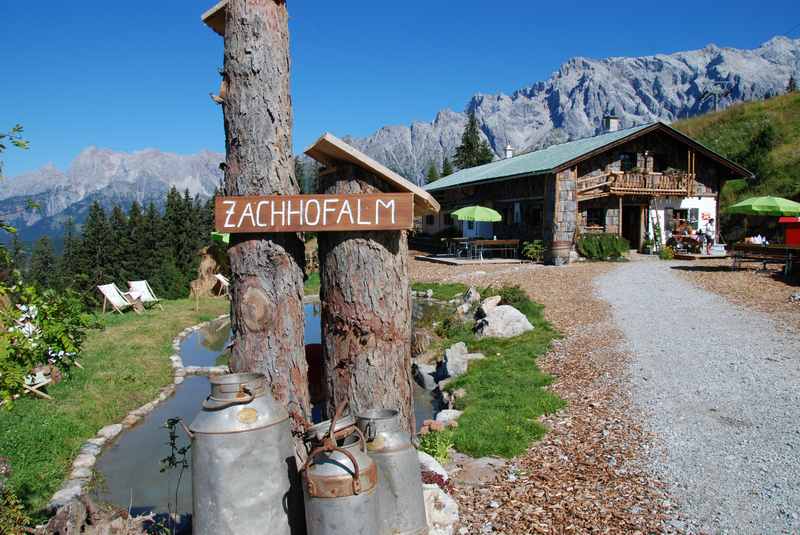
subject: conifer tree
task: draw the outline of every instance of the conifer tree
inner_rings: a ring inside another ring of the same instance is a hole
[[[147,279],[149,275],[143,264],[143,256],[149,254],[148,245],[149,247],[149,231],[146,227],[145,220],[141,205],[135,201],[131,205],[128,215],[128,237],[130,250],[129,259],[132,260],[128,266],[131,277],[137,280]]]
[[[116,283],[124,288],[126,280],[130,280],[131,267],[135,261],[135,253],[131,246],[130,233],[127,216],[119,206],[115,205],[112,210],[109,222],[111,233],[111,238],[109,250],[109,262],[108,269]]]
[[[477,120],[474,111],[470,111],[467,125],[462,136],[461,144],[456,150],[454,162],[460,169],[465,169],[485,164],[493,161],[494,156],[487,142],[480,138],[480,132]]]
[[[32,252],[28,277],[29,281],[37,285],[41,288],[56,288],[57,282],[56,258],[51,241],[47,235],[43,235],[35,244]]]
[[[432,183],[441,178],[439,172],[435,163],[431,162],[428,169],[426,177],[428,183]]]
[[[80,269],[81,249],[81,242],[77,232],[75,223],[73,219],[69,218],[64,225],[64,248],[58,266],[58,271],[61,288],[80,288],[84,285],[81,279],[82,275]]]
[[[81,243],[80,270],[86,276],[84,285],[81,289],[89,300],[94,298],[94,288],[98,285],[113,282],[113,273],[110,268],[111,235],[111,229],[105,212],[96,200],[91,206],[83,230],[83,235]]]
[[[25,273],[27,269],[27,256],[24,245],[18,233],[14,232],[12,236],[11,248],[9,252],[11,263],[11,267]]]
[[[450,161],[446,156],[443,161],[442,171],[441,176],[444,177],[451,175],[453,173],[453,169],[452,165]]]

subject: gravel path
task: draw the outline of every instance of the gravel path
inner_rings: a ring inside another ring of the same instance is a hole
[[[678,264],[639,259],[596,279],[597,293],[611,304],[615,321],[624,334],[632,356],[630,370],[634,402],[646,413],[646,424],[659,438],[661,454],[651,460],[658,474],[668,483],[672,494],[679,503],[683,516],[672,525],[690,532],[733,533],[800,533],[800,336],[777,325],[765,314],[733,305],[721,297],[691,285],[670,268]]]

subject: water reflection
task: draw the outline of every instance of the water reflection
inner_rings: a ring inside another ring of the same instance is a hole
[[[96,498],[126,508],[131,508],[134,513],[175,511],[182,513],[191,512],[191,473],[186,470],[176,496],[177,470],[160,473],[160,460],[169,455],[168,434],[163,425],[168,418],[181,417],[188,423],[192,421],[209,391],[208,379],[204,377],[189,377],[176,389],[175,395],[160,405],[137,426],[123,433],[115,443],[107,448],[99,458],[96,467],[99,482],[94,492]],[[181,345],[181,356],[185,366],[210,366],[227,361],[225,349],[232,337],[228,320],[219,320],[188,336]],[[319,344],[321,340],[320,310],[318,305],[307,304],[305,308],[305,344]],[[418,429],[423,420],[432,418],[431,394],[413,382],[415,415]],[[414,305],[414,318],[429,311],[426,305]]]

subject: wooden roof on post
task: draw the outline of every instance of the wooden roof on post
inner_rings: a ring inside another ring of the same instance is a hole
[[[374,174],[390,185],[391,189],[398,192],[409,192],[414,194],[414,204],[417,211],[416,215],[439,212],[440,206],[430,193],[381,164],[330,133],[324,133],[313,145],[306,149],[305,154],[312,158],[327,168],[334,168],[336,161],[343,161],[353,164]]]
[[[224,37],[225,30],[226,10],[228,0],[222,0],[202,14],[201,20],[219,35]]]

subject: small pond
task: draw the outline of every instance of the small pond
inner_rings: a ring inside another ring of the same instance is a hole
[[[95,468],[98,480],[94,493],[96,498],[131,510],[135,513],[176,511],[180,513],[191,512],[191,476],[189,468],[184,473],[176,495],[178,469],[160,473],[160,461],[169,455],[168,432],[163,426],[168,418],[179,417],[189,424],[193,420],[209,391],[208,378],[188,375],[182,384],[177,386],[175,395],[161,404],[137,426],[125,432],[99,457]],[[180,353],[185,366],[214,366],[222,356],[231,337],[230,323],[226,320],[219,320],[191,334],[182,343]],[[320,306],[307,304],[305,308],[305,344],[321,343]],[[433,415],[430,393],[413,382],[415,415],[418,427]],[[431,305],[415,302],[414,317],[429,313]],[[180,430],[179,445],[189,441]]]

